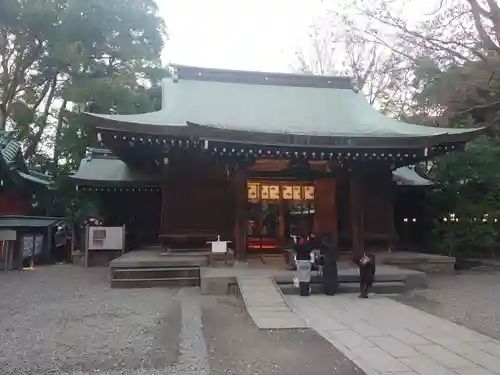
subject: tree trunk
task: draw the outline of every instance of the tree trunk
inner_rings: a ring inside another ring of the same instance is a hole
[[[4,131],[6,129],[7,115],[7,111],[5,105],[1,104],[0,104],[0,131]]]
[[[53,174],[57,169],[62,149],[61,144],[62,131],[62,127],[64,122],[64,115],[66,110],[67,104],[67,100],[65,99],[62,104],[58,115],[58,120],[56,128],[55,140],[54,151],[54,156],[53,163],[54,169]]]
[[[26,160],[33,156],[36,152],[37,147],[41,140],[44,131],[47,125],[47,122],[50,111],[50,108],[53,102],[56,93],[58,73],[56,73],[52,79],[49,93],[46,104],[45,109],[39,121],[39,127],[37,131],[30,141],[29,145],[26,150],[24,156]]]

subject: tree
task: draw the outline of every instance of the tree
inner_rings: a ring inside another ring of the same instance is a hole
[[[317,21],[310,27],[309,42],[309,47],[296,52],[298,70],[308,74],[331,75],[349,75],[353,77],[355,87],[366,95],[368,102],[378,106],[381,111],[398,115],[404,103],[403,90],[411,72],[411,65],[402,56],[394,53],[389,49],[366,38],[364,34],[358,31],[348,17],[332,10],[326,17]]]
[[[136,110],[144,103],[151,76],[159,65],[159,58],[163,42],[164,24],[156,14],[156,4],[151,0],[109,0],[105,2],[94,0],[83,1],[75,0],[5,0],[0,5],[0,129],[8,127],[16,131],[25,144],[25,157],[32,158],[40,147],[45,134],[52,129],[55,165],[64,148],[61,144],[65,138],[62,134],[71,124],[68,118],[73,110],[86,108],[98,102],[100,111],[111,112],[127,107],[128,112]]]
[[[464,153],[450,154],[433,161],[431,173],[439,188],[431,198],[429,208],[436,221],[433,247],[445,247],[446,252],[460,256],[473,250],[494,251],[500,240],[500,228],[497,223],[500,218],[500,197],[497,190],[500,185],[500,133],[498,128],[500,109],[500,79],[499,74],[500,50],[500,8],[496,0],[441,0],[435,9],[416,20],[414,16],[409,17],[408,10],[412,8],[412,1],[364,0],[352,0],[343,16],[356,22],[348,23],[367,40],[391,50],[395,54],[401,56],[412,68],[411,77],[404,90],[411,94],[403,119],[414,122],[437,126],[464,127],[486,126],[489,130],[487,135],[470,144]]]
[[[161,68],[160,58],[165,30],[163,22],[157,15],[157,7],[153,0],[2,0],[0,4],[0,129],[14,130],[23,143],[25,156],[32,165],[38,165],[55,175],[63,190],[57,196],[53,206],[64,210],[74,198],[74,188],[66,182],[66,175],[74,170],[85,152],[86,145],[96,144],[81,125],[79,112],[83,110],[105,113],[132,113],[153,110],[158,103],[159,80],[167,73]]]

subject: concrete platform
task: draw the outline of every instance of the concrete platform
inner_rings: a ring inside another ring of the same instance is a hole
[[[146,267],[150,268],[173,267],[181,267],[208,266],[209,251],[204,252],[200,251],[196,252],[174,253],[167,255],[161,255],[160,251],[156,249],[147,249],[128,252],[110,262],[109,264],[111,268],[135,268]]]
[[[202,267],[200,270],[200,281],[202,293],[208,294],[223,295],[231,293],[231,289],[236,286],[238,277],[259,277],[263,278],[270,277],[279,285],[293,283],[294,271],[287,270],[268,267],[249,267],[241,264],[231,268],[218,268]],[[377,265],[377,270],[375,278],[375,284],[380,283],[386,283],[403,282],[408,290],[427,287],[427,279],[425,273],[419,271],[404,269],[399,267],[382,265]],[[339,264],[339,283],[355,283],[359,281],[358,269],[347,264]],[[320,279],[316,276],[312,276],[312,282],[320,282]]]

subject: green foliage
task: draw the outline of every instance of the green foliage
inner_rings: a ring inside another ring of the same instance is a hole
[[[46,169],[56,175],[62,191],[51,204],[57,213],[63,214],[67,207],[72,207],[75,196],[74,189],[65,179],[67,174],[74,171],[85,152],[85,147],[95,142],[82,126],[78,111],[87,110],[102,113],[136,113],[159,109],[159,81],[167,73],[160,67],[160,58],[165,32],[163,21],[158,17],[156,3],[151,0],[1,0],[0,5],[0,127],[15,130],[24,147],[24,153],[31,164],[37,164],[42,159],[48,160]]]
[[[429,211],[435,219],[435,229],[431,239],[433,246],[446,253],[450,252],[457,257],[481,254],[491,254],[495,251],[500,239],[500,208],[500,169],[498,161],[500,160],[500,136],[484,137],[470,144],[466,152],[447,155],[438,160],[434,172],[434,177],[439,188],[431,197]],[[450,220],[449,213],[453,213],[458,220]],[[446,217],[447,221],[442,220]]]
[[[429,58],[421,59],[415,73],[414,86],[418,88],[415,108],[421,111],[421,118],[429,118],[429,114],[438,113],[449,127],[472,127],[485,126],[489,129],[488,134],[469,144],[464,152],[448,154],[434,161],[431,175],[439,187],[431,196],[429,204],[429,213],[435,219],[434,231],[430,238],[432,246],[440,251],[459,257],[483,254],[491,255],[495,252],[500,240],[500,171],[500,130],[497,125],[499,117],[500,80],[488,72],[480,61],[448,66],[445,70]],[[453,213],[458,220],[450,220],[449,213]]]

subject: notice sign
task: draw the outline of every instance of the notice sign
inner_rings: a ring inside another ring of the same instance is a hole
[[[104,229],[100,229],[102,230],[95,229],[97,230],[92,231],[92,244],[93,246],[102,248],[104,245],[104,241],[106,237],[106,230]]]
[[[123,227],[89,227],[89,233],[88,231],[89,238],[88,245],[89,250],[123,250]]]

